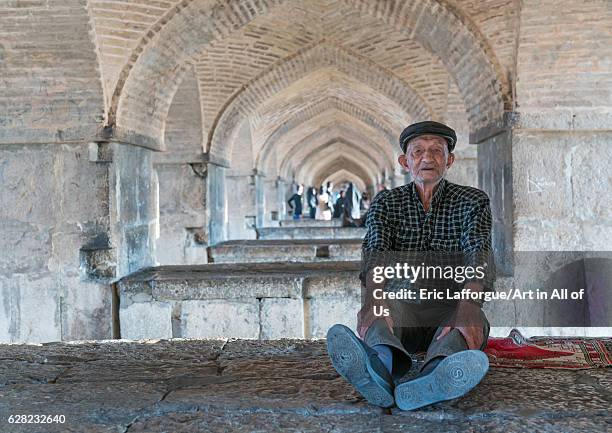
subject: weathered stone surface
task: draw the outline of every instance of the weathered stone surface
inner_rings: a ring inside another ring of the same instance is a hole
[[[160,300],[258,298],[267,297],[301,297],[304,278],[315,278],[346,273],[357,272],[359,268],[359,262],[332,262],[306,263],[211,264],[199,266],[172,266],[149,268],[126,277],[119,282],[121,294],[129,297],[133,293],[152,293],[153,298]]]
[[[64,338],[110,338],[110,294],[108,285],[91,280],[83,281],[91,276],[81,251],[107,241],[109,228],[108,195],[108,167],[104,164],[91,163],[88,158],[88,147],[79,142],[71,144],[7,145],[0,148],[0,245],[5,254],[0,254],[0,285],[3,301],[2,320],[8,325],[2,330],[3,341],[22,342],[54,341]]]
[[[258,239],[344,239],[351,238],[349,239],[363,238],[365,235],[365,229],[361,228],[326,227],[272,227],[268,228],[257,228]]]
[[[21,342],[25,341],[33,342],[57,341],[62,339],[60,317],[61,301],[56,285],[56,279],[50,276],[43,269],[42,273],[32,275],[16,274],[8,278],[0,276],[0,294],[2,294],[2,305],[4,322],[9,325],[6,329],[10,342]]]
[[[157,174],[159,186],[159,236],[156,240],[156,261],[162,265],[177,265],[202,264],[207,262],[206,243],[205,238],[199,243],[195,236],[194,228],[199,228],[203,233],[206,222],[205,194],[204,193],[205,183],[201,174],[189,164],[188,160],[183,163],[160,163],[153,165]]]
[[[316,259],[317,251],[317,245],[310,243],[295,244],[283,243],[261,243],[265,241],[230,241],[218,244],[210,248],[212,257],[215,263],[259,262],[268,261],[306,261]]]
[[[578,222],[574,222],[570,220],[557,220],[522,218],[517,218],[515,222],[514,240],[516,251],[575,251],[584,249],[581,226]]]
[[[340,261],[360,260],[362,239],[339,239],[335,240],[311,239],[293,239],[291,240],[242,240],[222,242],[210,248],[210,255],[215,263],[284,262],[325,261],[325,260]]]
[[[233,264],[212,264],[200,266],[171,266],[152,268],[131,275],[119,281],[120,311],[120,323],[123,338],[166,338],[170,336],[201,338],[223,338],[227,337],[273,339],[289,337],[307,337],[322,338],[334,319],[355,327],[355,314],[359,308],[360,282],[357,275],[359,262],[328,262]],[[173,313],[178,316],[180,326],[172,331],[169,318]],[[123,320],[128,322],[124,331]],[[140,323],[144,329],[137,329]]]
[[[261,300],[261,333],[260,338],[266,340],[270,339],[291,338],[304,338],[304,307],[302,299],[279,298],[269,298]]]
[[[313,275],[306,280],[304,286],[304,297],[309,298],[332,297],[351,297],[360,296],[361,292],[361,282],[357,272],[339,271],[335,273],[318,275]]]
[[[515,131],[513,136],[512,153],[515,210],[517,218],[525,218],[566,219],[572,217],[573,199],[570,175],[571,167],[569,158],[572,151],[572,147],[576,145],[574,134],[545,134],[530,132]],[[555,166],[556,170],[550,170],[550,165]]]
[[[342,219],[338,218],[335,218],[331,220],[319,220],[307,218],[303,218],[298,220],[290,219],[281,220],[279,224],[281,228],[282,227],[342,227]]]
[[[368,404],[333,369],[326,354],[325,343],[288,340],[274,342],[244,341],[164,340],[144,343],[109,342],[34,346],[0,346],[0,417],[5,421],[9,414],[64,413],[67,423],[45,425],[44,430],[36,430],[34,425],[4,424],[3,431],[11,432],[112,432],[121,431],[156,432],[179,431],[242,432],[265,431],[318,432],[452,432],[465,430],[503,432],[561,431],[582,433],[607,431],[611,421],[609,412],[611,376],[610,369],[569,371],[565,370],[492,369],[478,386],[464,397],[408,412],[393,408],[390,412]]]
[[[3,220],[3,229],[0,233],[0,240],[2,244],[11,250],[13,254],[4,254],[0,255],[0,270],[3,274],[22,273],[38,270],[45,267],[51,256],[51,234],[49,229],[44,228],[25,222],[14,220]]]
[[[229,300],[183,301],[181,305],[181,315],[180,320],[182,337],[191,338],[259,338],[260,332],[260,324],[259,303],[256,299],[250,300]]]
[[[128,339],[172,338],[172,326],[171,322],[172,310],[172,305],[164,302],[135,302],[128,306],[120,308],[119,313],[119,317],[122,337]]]
[[[111,218],[114,223],[112,230],[112,237],[116,239],[118,250],[117,275],[123,276],[142,268],[154,264],[157,217],[156,201],[154,192],[156,188],[154,181],[152,162],[152,152],[145,148],[113,143],[113,162],[109,179],[109,184],[114,186],[109,193],[111,197],[112,203],[110,210]]]
[[[514,183],[515,225],[516,250],[607,250],[606,240],[611,217],[608,195],[600,196],[595,192],[609,189],[611,178],[605,164],[609,150],[608,144],[610,135],[604,132],[550,131],[526,131],[516,130],[514,134],[512,157]],[[550,171],[547,167],[551,164],[559,169]],[[600,242],[593,233],[600,233]]]
[[[331,260],[344,260],[353,261],[361,259],[361,252],[362,240],[359,240],[359,242],[335,243],[330,244],[328,248],[328,255]]]
[[[361,307],[361,302],[359,297],[352,296],[338,297],[325,297],[309,299],[305,300],[308,329],[306,330],[308,338],[325,338],[328,330],[334,323],[341,323],[356,331],[357,323],[357,313]]]
[[[612,150],[609,144],[612,138],[612,134],[579,134],[579,141],[573,143],[577,147],[567,156],[571,164],[571,175],[570,179],[574,201],[574,216],[582,220],[593,221],[594,226],[600,225],[603,221],[612,222],[612,194],[599,194],[595,191],[612,191],[612,172],[606,162],[612,160]],[[604,250],[609,243],[601,243],[600,249]]]
[[[108,285],[85,281],[79,281],[68,286],[62,300],[62,339],[73,340],[83,340],[106,339],[112,336],[112,315],[111,306],[112,302],[111,289]]]

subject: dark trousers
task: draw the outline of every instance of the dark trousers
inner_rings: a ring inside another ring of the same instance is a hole
[[[448,356],[460,351],[469,349],[462,334],[457,329],[453,329],[440,340],[435,340],[444,328],[452,319],[455,309],[454,305],[439,304],[427,306],[396,301],[392,303],[391,316],[394,320],[394,327],[392,332],[384,320],[378,318],[366,332],[364,342],[371,347],[377,344],[384,344],[390,346],[393,350],[393,377],[398,380],[410,370],[412,362],[409,354],[423,351],[427,352],[423,366],[432,359],[439,356]],[[484,341],[479,349],[484,350],[489,335],[490,325],[483,311],[479,310],[482,320]]]

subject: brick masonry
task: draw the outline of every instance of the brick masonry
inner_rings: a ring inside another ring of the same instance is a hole
[[[31,0],[27,1],[3,1],[0,5],[0,144],[23,143],[45,144],[50,143],[79,142],[92,139],[104,122],[105,108],[96,53],[85,0]]]

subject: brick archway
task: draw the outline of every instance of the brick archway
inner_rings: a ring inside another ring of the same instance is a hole
[[[143,37],[120,74],[109,106],[107,126],[122,131],[127,136],[140,140],[144,146],[162,148],[164,120],[179,80],[186,66],[202,48],[214,40],[219,40],[263,14],[286,2],[270,0],[256,1],[248,8],[234,0],[211,8],[206,2],[195,0],[184,0],[158,20]],[[376,18],[397,29],[418,42],[441,59],[456,82],[466,103],[472,132],[497,120],[510,105],[509,86],[493,50],[474,24],[457,10],[444,3],[421,0],[408,1],[403,3],[389,2],[384,9],[378,2],[346,0],[341,3],[348,9]]]
[[[337,143],[342,143],[352,148],[365,158],[368,158],[375,162],[380,169],[392,172],[394,169],[394,162],[380,146],[361,133],[347,130],[347,126],[341,126],[333,125],[308,136],[291,146],[278,165],[278,175],[282,178],[286,179],[290,178],[289,174],[294,171],[304,162],[317,155],[317,153]],[[353,124],[350,126],[354,127],[357,125]]]
[[[381,144],[389,144],[389,157],[393,159],[393,154],[391,150],[397,139],[396,131],[383,124],[372,114],[348,101],[341,100],[337,98],[326,98],[325,100],[306,106],[291,117],[279,125],[269,136],[265,141],[263,145],[256,155],[255,162],[255,168],[258,170],[265,170],[269,165],[269,158],[273,153],[271,150],[276,143],[284,139],[285,136],[299,126],[316,117],[323,116],[331,110],[339,112],[353,119],[354,125],[361,125],[364,130],[370,130],[375,134],[373,138],[381,140]]]
[[[268,71],[235,96],[215,122],[209,136],[209,153],[226,160],[232,149],[226,149],[232,142],[232,136],[236,128],[244,117],[253,112],[268,99],[305,77],[322,68],[330,67],[367,85],[375,92],[396,103],[398,107],[414,119],[434,118],[435,116],[431,108],[411,87],[368,60],[361,58],[345,49],[328,44],[321,44],[303,51]]]
[[[328,178],[330,174],[332,174],[342,169],[346,169],[363,180],[364,184],[374,185],[376,182],[376,178],[375,174],[369,171],[368,167],[364,166],[362,161],[358,161],[353,155],[342,155],[330,161],[326,161],[312,167],[314,171],[309,176],[303,179],[306,183],[314,185],[321,185],[324,179]]]

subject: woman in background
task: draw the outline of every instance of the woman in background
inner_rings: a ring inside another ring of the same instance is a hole
[[[319,220],[331,220],[332,216],[331,205],[331,198],[325,186],[321,186],[319,191],[318,200],[318,204],[316,212],[315,218]]]

